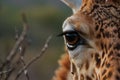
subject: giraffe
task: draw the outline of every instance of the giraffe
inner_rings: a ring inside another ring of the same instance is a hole
[[[67,18],[64,22],[62,27],[63,31],[59,36],[63,36],[65,44],[66,50],[66,54],[64,54],[62,58],[59,62],[60,62],[60,66],[58,70],[57,69],[56,74],[53,79],[54,80],[120,80],[120,0],[73,0],[60,0],[62,1],[72,9],[73,13],[73,15]]]

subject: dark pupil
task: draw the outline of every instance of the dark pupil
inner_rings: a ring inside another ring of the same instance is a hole
[[[67,34],[66,33],[65,37],[68,44],[76,44],[78,42],[79,38],[78,34],[74,33],[69,34],[71,33]]]

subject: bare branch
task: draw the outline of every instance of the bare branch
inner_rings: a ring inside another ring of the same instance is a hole
[[[26,64],[24,60],[25,48],[25,46],[21,46],[19,53],[20,51],[19,55],[20,53],[20,60],[23,66],[27,65]],[[24,73],[27,79],[28,80],[30,79],[28,73],[27,68],[26,70],[25,68]]]
[[[30,60],[31,61],[27,63],[18,73],[15,79],[16,80],[17,80],[24,71],[32,64],[36,61],[44,54],[48,47],[50,41],[52,37],[53,36],[49,36],[44,46],[38,56],[37,56]]]
[[[27,64],[24,59],[26,49],[28,45],[27,34],[29,26],[27,22],[27,20],[25,14],[22,14],[23,26],[23,30],[21,34],[19,35],[17,30],[16,33],[17,33],[15,37],[16,38],[16,42],[11,51],[6,58],[6,59],[0,66],[0,80],[7,80],[13,78],[13,74],[14,75],[14,79],[16,80],[23,74],[25,75],[26,79],[26,80],[30,80],[30,78],[28,72],[28,67],[30,67],[33,63],[39,59],[40,59],[47,49],[50,41],[52,37],[53,36],[49,36],[40,52],[37,56],[32,58]],[[17,74],[15,75],[12,73],[16,73],[17,70]],[[19,68],[18,66],[19,64]]]
[[[27,22],[26,16],[23,12],[22,16],[23,24],[23,30],[20,36],[19,38],[18,36],[18,38],[10,53],[8,55],[6,59],[0,67],[0,73],[1,71],[0,78],[2,78],[3,74],[4,71],[8,71],[5,75],[6,75],[5,80],[7,80],[13,71],[14,70],[9,71],[10,67],[11,63],[15,57],[18,51],[18,50],[22,44],[25,44],[23,43],[26,37],[28,30],[29,26]],[[14,66],[11,68],[16,68]],[[19,62],[19,59],[18,60]],[[16,62],[17,62],[17,61],[16,60]],[[4,69],[5,69],[6,70],[4,70]]]
[[[0,72],[0,74],[5,74],[11,71],[12,71],[12,69],[8,69],[10,70]]]
[[[16,43],[8,56],[7,59],[8,62],[13,59],[14,55],[15,56],[18,49],[20,45],[23,41],[25,38],[29,27],[27,23],[27,20],[25,14],[22,14],[23,24],[23,28],[24,26],[23,31]]]

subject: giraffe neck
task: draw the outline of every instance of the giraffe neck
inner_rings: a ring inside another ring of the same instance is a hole
[[[99,76],[100,71],[99,67],[101,62],[100,58],[101,60],[101,56],[96,53],[90,53],[89,55],[90,57],[89,58],[85,58],[81,60],[81,63],[80,63],[80,58],[78,58],[79,60],[74,61],[76,60],[75,59],[71,61],[71,69],[72,67],[71,71],[74,77],[73,76],[73,80],[100,80],[98,76]],[[78,61],[79,63],[77,63]]]
[[[111,52],[108,52],[108,54],[104,54],[104,52],[101,52],[101,55],[99,55],[96,53],[95,52],[93,56],[91,53],[91,61],[90,59],[86,59],[83,63],[80,64],[82,65],[77,66],[79,65],[75,65],[77,64],[73,62],[71,64],[71,69],[72,67],[71,71],[73,75],[73,80],[120,80],[120,78],[118,74],[120,73],[120,60],[119,62],[120,58],[120,55],[113,55],[113,51],[109,51]]]

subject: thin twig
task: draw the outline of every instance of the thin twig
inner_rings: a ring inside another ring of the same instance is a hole
[[[23,46],[21,46],[19,53],[20,51],[19,55],[20,53],[20,61],[24,67],[26,64],[24,60],[24,56],[26,49],[25,45]],[[25,69],[24,72],[25,75],[27,80],[30,80],[27,69]]]
[[[6,59],[2,64],[0,67],[0,80],[7,80],[11,78],[13,73],[14,71],[15,73],[15,70],[19,69],[17,72],[16,76],[14,76],[15,80],[16,80],[24,73],[25,76],[27,80],[30,80],[30,78],[28,74],[28,67],[30,67],[33,63],[39,59],[40,59],[47,49],[50,41],[52,37],[53,36],[49,36],[40,52],[37,56],[32,58],[28,63],[25,62],[24,57],[27,46],[27,41],[26,37],[27,39],[26,35],[27,37],[28,28],[29,28],[25,14],[22,14],[22,19],[24,24],[23,25],[23,30],[20,36],[17,34],[16,37],[16,42],[11,51],[6,58]],[[19,68],[16,66],[20,65],[22,68]],[[14,63],[15,65],[12,64]]]
[[[53,36],[49,36],[44,46],[39,54],[40,55],[38,55],[32,59],[31,58],[30,62],[27,63],[18,73],[15,79],[16,80],[17,80],[24,71],[29,67],[30,67],[30,65],[34,63],[36,61],[44,54],[48,47],[50,41],[52,37]]]
[[[12,72],[12,69],[8,69],[10,70],[0,72],[0,74],[5,74],[10,72],[11,70]]]
[[[25,14],[23,14],[22,17],[24,25],[23,26],[23,31],[20,36],[13,48],[7,58],[7,60],[8,62],[13,59],[14,55],[15,56],[20,45],[23,41],[25,38],[28,31],[29,25],[28,26]]]
[[[5,68],[7,69],[6,72],[8,69],[7,68],[9,68],[11,64],[11,63],[15,57],[17,53],[19,48],[21,45],[21,43],[22,45],[26,37],[28,30],[29,27],[27,21],[26,16],[23,12],[22,16],[23,24],[23,30],[20,36],[17,40],[11,51],[8,55],[6,59],[0,67],[0,72],[3,72]],[[6,79],[4,80],[7,80],[11,74],[12,71],[8,72],[6,75]],[[0,74],[0,75],[2,79],[3,74]]]

